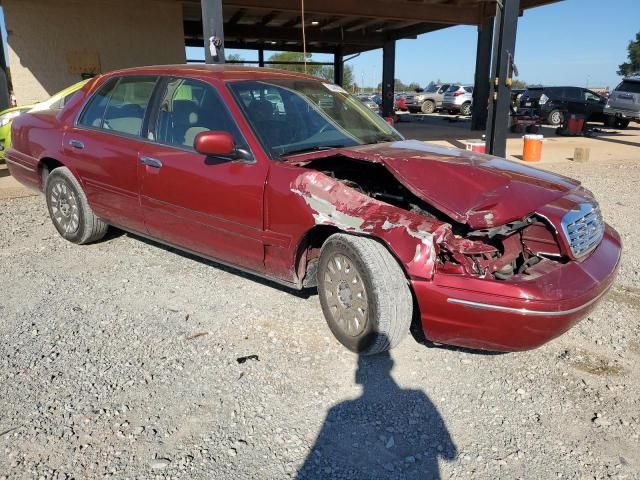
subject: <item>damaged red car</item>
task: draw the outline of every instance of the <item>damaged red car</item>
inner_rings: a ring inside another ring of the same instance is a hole
[[[413,318],[421,323],[425,336],[433,342],[498,351],[534,349],[568,330],[594,307],[613,283],[621,255],[621,238],[604,221],[594,196],[576,181],[499,158],[407,140],[343,89],[309,76],[268,69],[187,65],[138,68],[109,73],[91,81],[60,110],[25,114],[14,121],[12,146],[5,156],[12,175],[26,185],[44,191],[52,223],[64,238],[79,245],[100,240],[111,225],[273,280],[296,289],[316,287],[325,318],[336,338],[350,350],[370,354],[395,347],[408,332]]]

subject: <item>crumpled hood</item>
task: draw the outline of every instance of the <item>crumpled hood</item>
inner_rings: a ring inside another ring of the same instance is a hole
[[[504,159],[454,148],[447,148],[412,140],[352,147],[312,154],[314,158],[339,154],[355,159],[383,164],[403,184],[415,195],[427,202],[458,222],[466,224],[475,229],[497,226],[525,217],[545,205],[565,195],[579,186],[579,182],[566,177],[546,172]]]

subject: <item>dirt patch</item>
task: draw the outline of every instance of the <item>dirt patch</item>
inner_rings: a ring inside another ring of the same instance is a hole
[[[577,370],[600,376],[613,376],[622,375],[625,371],[623,367],[615,360],[581,349],[574,350],[565,350],[560,356],[561,359],[567,361],[568,364]]]
[[[619,286],[619,287],[612,289],[609,293],[607,297],[608,300],[618,303],[622,303],[627,305],[634,309],[640,310],[640,289],[632,287],[623,286]]]

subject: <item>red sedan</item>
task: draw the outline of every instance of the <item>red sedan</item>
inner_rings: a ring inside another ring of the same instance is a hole
[[[502,351],[533,349],[565,332],[594,307],[613,283],[622,251],[619,235],[604,223],[595,197],[576,181],[499,158],[402,139],[401,135],[343,89],[308,76],[268,69],[187,65],[140,68],[112,72],[91,81],[60,110],[23,115],[14,121],[13,146],[5,155],[12,175],[26,185],[44,191],[52,222],[64,238],[79,245],[100,240],[111,225],[296,288],[317,287],[326,322],[339,341],[351,350],[371,354],[395,347],[407,333],[413,318],[420,319],[426,337],[434,342]]]

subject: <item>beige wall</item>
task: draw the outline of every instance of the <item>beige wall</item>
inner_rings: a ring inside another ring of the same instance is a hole
[[[185,54],[181,4],[176,0],[2,0],[8,33],[9,62],[15,94],[19,105],[41,101],[58,91],[80,80],[78,69],[82,69],[99,59],[101,71],[106,72],[115,69],[141,65],[185,63]]]

